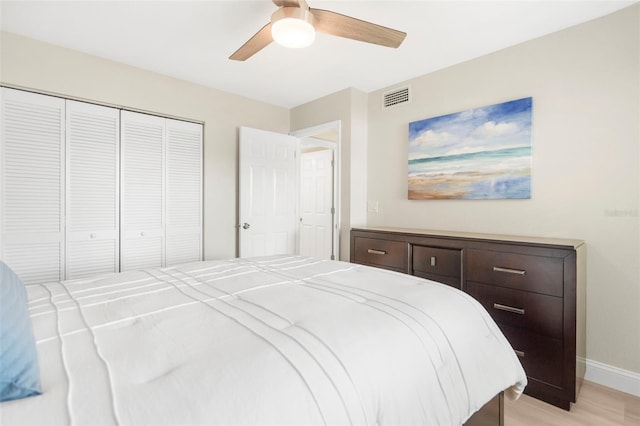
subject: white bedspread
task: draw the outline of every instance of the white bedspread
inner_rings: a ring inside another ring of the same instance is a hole
[[[514,352],[486,311],[471,297],[448,286],[397,273],[347,263],[296,257],[272,257],[193,263],[165,269],[128,272],[99,278],[75,280],[27,287],[40,364],[44,395],[0,404],[1,424],[257,424],[283,424],[459,425],[502,389],[510,396],[520,395],[527,379]]]

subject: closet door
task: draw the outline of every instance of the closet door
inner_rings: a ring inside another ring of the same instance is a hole
[[[202,260],[202,125],[175,120],[167,119],[166,126],[166,266],[181,263]]]
[[[1,104],[2,130],[0,146],[0,258],[14,270],[28,284],[64,279],[64,145],[65,101],[58,98],[2,88]]]
[[[66,200],[66,257],[67,261],[66,278],[70,279],[99,274],[118,272],[119,264],[119,110],[111,108],[67,100],[66,119],[66,167],[67,171]]]
[[[164,155],[165,119],[158,117],[126,111],[121,111],[121,230],[120,265],[121,271],[164,266]]]

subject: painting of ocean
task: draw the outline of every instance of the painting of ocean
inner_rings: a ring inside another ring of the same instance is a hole
[[[531,129],[532,97],[520,99],[409,123],[408,198],[414,200],[439,199],[531,199]]]

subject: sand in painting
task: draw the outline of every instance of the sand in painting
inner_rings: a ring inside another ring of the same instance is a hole
[[[432,174],[428,176],[416,175],[408,177],[408,198],[412,200],[445,199],[475,199],[508,198],[528,198],[530,185],[530,169],[511,170],[500,172],[467,172]]]

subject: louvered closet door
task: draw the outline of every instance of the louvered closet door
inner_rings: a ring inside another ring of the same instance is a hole
[[[120,113],[117,109],[72,101],[67,101],[66,118],[66,164],[67,168],[66,215],[66,240],[67,278],[70,279],[99,274],[118,272],[119,268],[119,123]]]
[[[40,283],[64,278],[63,247],[64,240],[63,236],[64,146],[65,101],[58,98],[2,88],[2,131],[0,151],[0,183],[1,193],[0,216],[0,257],[27,283]]]
[[[166,126],[167,141],[166,152],[166,265],[202,260],[202,162],[202,125],[199,124],[167,119]]]
[[[158,117],[126,111],[121,111],[121,248],[121,271],[164,266],[164,153],[165,119]]]

